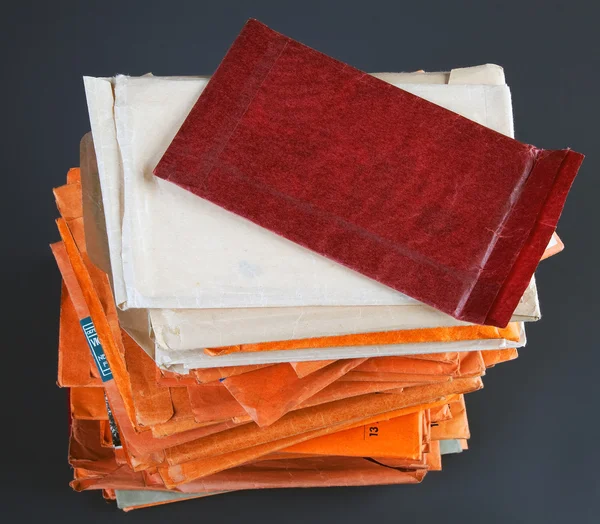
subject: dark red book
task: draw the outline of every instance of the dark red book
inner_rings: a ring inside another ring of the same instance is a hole
[[[238,36],[155,170],[155,174],[299,244],[464,321],[506,326],[550,239],[583,156],[570,150],[549,151],[523,144],[375,78],[269,29],[258,21],[250,20]]]

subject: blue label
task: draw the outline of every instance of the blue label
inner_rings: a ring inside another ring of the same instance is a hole
[[[111,370],[98,337],[93,323],[91,317],[88,317],[80,321],[81,326],[85,335],[99,372],[103,382],[105,382],[113,378]]]

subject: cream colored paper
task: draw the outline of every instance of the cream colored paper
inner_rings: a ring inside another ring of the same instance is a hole
[[[355,333],[359,332],[460,325],[455,319],[386,288],[385,293],[392,293],[404,305],[334,307],[320,306],[267,308],[177,309],[150,309],[149,313],[157,344],[162,350],[200,350],[205,347]],[[447,73],[377,74],[380,78],[390,81],[401,79],[404,88],[440,104],[445,100],[448,107],[509,135],[514,134],[509,90],[506,86],[467,85],[475,72],[480,80],[487,69],[491,82],[503,83],[503,72],[498,66],[487,65],[457,70]],[[100,136],[100,144],[95,146],[98,157],[98,168],[106,217],[106,228],[115,294],[122,306],[128,307],[123,276],[121,223],[120,218],[123,208],[123,186],[114,119],[111,127],[112,101],[112,79],[85,79],[93,132]],[[513,320],[535,320],[540,317],[534,281],[532,282],[517,310]],[[220,209],[216,209],[235,221],[240,221],[315,259],[325,260]],[[191,82],[204,82],[204,79],[177,79],[157,79],[184,89]],[[351,274],[348,278],[381,286],[345,268],[335,267]],[[175,259],[169,248],[160,252],[148,251],[162,259]],[[205,202],[174,186],[173,190],[185,199]],[[131,330],[147,334],[149,326],[138,324]],[[438,85],[410,84],[414,81],[433,81]],[[194,259],[184,251],[181,257],[193,265]],[[153,183],[169,184],[146,174]],[[136,319],[146,321],[144,314],[135,314]],[[139,81],[157,80],[149,76]],[[440,84],[443,80],[457,85]],[[174,297],[179,302],[180,298],[175,292]],[[158,152],[153,159],[161,158]],[[160,107],[162,102],[154,100]]]
[[[393,355],[411,354],[453,350],[460,351],[519,347],[525,344],[525,335],[522,325],[520,339],[517,344],[503,340],[466,341],[455,343],[452,347],[439,343],[329,348],[269,352],[263,353],[241,353],[234,356],[222,357],[207,357],[202,349],[187,351],[169,351],[155,345],[149,334],[148,310],[142,309],[118,310],[121,325],[162,368],[184,373],[190,369],[222,366],[285,362],[291,360],[298,361]],[[93,262],[107,272],[110,268],[105,230],[102,226],[104,222],[103,213],[97,180],[97,172],[91,135],[87,134],[81,141],[81,174],[87,250]],[[303,327],[314,330],[312,319],[308,315],[305,326],[300,323],[296,324],[296,331],[291,335],[296,335]],[[264,336],[255,321],[252,323],[259,339]],[[354,310],[357,308],[327,308],[335,311]],[[342,315],[339,321],[352,320],[352,316]],[[272,314],[277,315],[277,311],[288,311],[296,308],[280,308]],[[405,314],[404,323],[409,320]],[[164,310],[154,310],[153,314]],[[236,312],[250,310],[230,310]],[[282,326],[289,325],[283,321]],[[324,308],[312,308],[318,310]]]
[[[373,345],[324,348],[314,348],[294,350],[232,353],[221,356],[208,356],[202,350],[180,351],[165,350],[157,345],[155,349],[155,359],[159,367],[173,371],[186,372],[192,369],[289,362],[296,362],[371,357],[410,355],[460,351],[492,350],[523,347],[526,343],[525,331],[522,323],[519,341],[515,342],[502,339],[469,340],[446,342],[416,343],[381,345]]]
[[[168,146],[207,82],[204,78],[160,78],[149,76],[137,78],[119,76],[114,79],[85,79],[86,88],[107,217],[109,241],[117,301],[122,307],[185,308],[217,308],[404,305],[418,303],[412,299],[290,242],[152,175],[152,170]],[[460,80],[460,70],[449,74],[449,84],[394,84],[508,135],[513,134],[509,91],[506,85],[452,84]],[[498,82],[498,67],[492,76]],[[423,73],[411,76],[427,77]]]

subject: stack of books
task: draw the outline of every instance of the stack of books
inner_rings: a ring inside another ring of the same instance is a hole
[[[510,93],[501,67],[490,64],[438,73],[363,73],[249,20],[212,77],[143,77],[84,78],[92,131],[80,141],[80,167],[69,170],[65,185],[55,189],[60,240],[51,246],[63,280],[60,321],[58,384],[69,391],[71,418],[69,457],[76,491],[95,489],[127,510],[246,489],[418,483],[441,467],[443,455],[465,451],[470,436],[464,396],[481,388],[486,369],[515,358],[525,343],[525,324],[541,318],[534,273],[539,261],[564,249],[555,231],[567,193],[584,157],[570,150],[547,151],[515,141]]]

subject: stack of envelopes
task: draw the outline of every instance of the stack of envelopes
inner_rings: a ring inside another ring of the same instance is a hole
[[[448,73],[391,73],[367,75],[249,20],[213,77],[144,77],[84,78],[92,132],[82,139],[80,167],[69,170],[66,185],[55,189],[61,241],[51,246],[63,279],[60,321],[58,384],[69,389],[71,413],[70,461],[76,490],[98,489],[126,510],[244,489],[419,483],[428,472],[441,470],[441,456],[466,450],[469,435],[464,395],[480,389],[487,368],[517,358],[517,348],[525,345],[525,323],[541,318],[533,273],[539,261],[562,250],[555,226],[583,156],[570,150],[546,151],[514,141],[511,99],[501,67],[489,65],[452,70]]]

